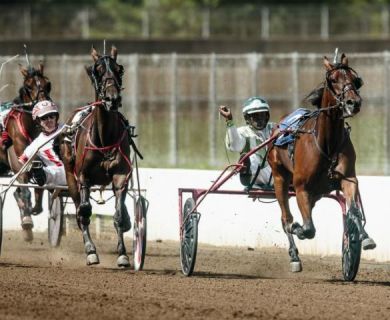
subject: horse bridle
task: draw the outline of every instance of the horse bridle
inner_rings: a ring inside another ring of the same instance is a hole
[[[23,89],[26,94],[30,100],[33,106],[39,101],[39,97],[40,93],[44,94],[45,98],[50,100],[50,97],[51,83],[48,81],[45,87],[42,87],[41,84],[40,77],[43,77],[43,75],[34,70],[34,71],[30,72],[28,76],[34,79],[35,84],[38,89],[35,99],[33,98],[31,94],[33,90],[32,88],[26,85],[23,86]]]
[[[352,90],[356,95],[360,97],[359,90],[364,83],[362,79],[358,75],[356,71],[350,67],[342,64],[338,64],[332,69],[327,71],[326,76],[326,86],[330,91],[332,95],[335,99],[337,103],[335,107],[342,109],[347,114],[349,113],[346,108],[346,103],[344,102],[345,96],[347,92]],[[336,71],[341,71],[346,75],[347,71],[351,72],[354,76],[353,81],[345,84],[342,89],[339,95],[334,88],[332,82],[330,78],[331,74]]]
[[[119,93],[122,89],[123,66],[117,64],[115,60],[109,56],[106,55],[99,58],[94,64],[92,68],[91,76],[93,80],[93,84],[96,92],[97,92],[99,98],[103,101],[105,101],[107,89],[112,86],[115,86]],[[98,65],[105,65],[105,74],[109,73],[109,76],[104,78],[103,82],[101,81],[104,75],[100,77],[97,69]],[[120,70],[119,72],[114,72],[109,64],[114,63],[119,66]],[[108,80],[112,80],[112,83],[107,84]],[[118,108],[121,104],[119,102]],[[120,101],[120,94],[119,99]]]

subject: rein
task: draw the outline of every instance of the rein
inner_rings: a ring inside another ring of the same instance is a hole
[[[21,120],[23,113],[33,114],[31,110],[25,109],[25,107],[29,107],[33,105],[33,104],[34,103],[30,102],[28,103],[14,104],[11,108],[10,112],[9,113],[4,121],[4,127],[6,128],[11,117],[15,120],[20,132],[21,132],[22,136],[30,143],[31,143],[33,139],[30,136],[28,132],[23,124],[23,121]]]
[[[81,168],[83,164],[88,151],[95,151],[99,152],[104,155],[111,151],[119,151],[129,167],[129,172],[126,177],[125,183],[127,183],[131,175],[132,171],[132,165],[130,160],[124,153],[121,146],[123,141],[126,136],[128,132],[126,126],[125,126],[122,134],[118,141],[111,145],[107,146],[99,147],[95,145],[92,141],[91,136],[92,124],[87,134],[87,142],[90,146],[84,145],[81,163]],[[104,102],[99,101],[89,105],[89,106],[94,105],[100,105]],[[90,117],[92,116],[92,112],[82,121],[84,122]],[[76,172],[76,166],[74,169],[74,175],[77,181],[78,179]],[[76,155],[77,149],[76,144],[74,144],[74,152]],[[86,128],[80,125],[83,129],[87,129]]]

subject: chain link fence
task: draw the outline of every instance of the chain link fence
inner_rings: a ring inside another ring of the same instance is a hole
[[[147,167],[217,168],[221,168],[228,162],[236,162],[237,155],[226,152],[224,145],[225,123],[218,115],[218,106],[223,103],[231,107],[237,124],[243,124],[241,105],[246,98],[255,95],[261,95],[267,98],[271,106],[271,120],[277,122],[280,117],[300,106],[309,106],[302,101],[308,93],[324,80],[325,72],[321,55],[292,53],[287,54],[195,55],[119,55],[117,60],[125,67],[122,111],[131,122],[137,126],[137,143],[145,157],[141,165]],[[390,143],[388,135],[390,120],[390,52],[383,52],[372,54],[348,54],[350,64],[361,76],[365,83],[361,90],[363,105],[361,112],[356,116],[348,121],[352,127],[352,138],[357,150],[358,174],[390,175]],[[72,110],[94,100],[94,91],[83,66],[93,63],[89,56],[63,56],[30,56],[33,65],[37,65],[40,60],[44,61],[45,73],[52,81],[52,98],[61,106],[61,119],[65,120]],[[13,100],[23,82],[17,63],[27,64],[22,56],[10,63],[5,65],[0,78],[0,88],[8,84],[0,94],[0,101]],[[0,63],[9,58],[2,56]]]

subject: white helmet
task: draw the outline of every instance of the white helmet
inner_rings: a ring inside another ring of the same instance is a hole
[[[33,120],[37,120],[37,118],[40,118],[48,114],[56,113],[58,116],[59,114],[57,105],[53,102],[48,100],[42,100],[44,101],[39,101],[34,107],[32,111],[32,116]]]
[[[244,116],[250,114],[260,112],[269,112],[270,108],[267,102],[264,98],[257,96],[256,97],[252,97],[246,100],[243,105],[243,112]]]

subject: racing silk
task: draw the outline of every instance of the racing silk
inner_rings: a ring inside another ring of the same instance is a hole
[[[54,150],[54,139],[50,140],[62,127],[62,124],[57,128],[58,129],[49,135],[44,134],[46,133],[41,132],[36,139],[33,140],[31,144],[27,146],[23,153],[19,158],[19,161],[23,163],[27,162],[29,158],[31,158],[39,147],[46,141],[50,141],[38,150],[37,155],[42,161],[44,164],[43,168],[46,174],[46,184],[61,185],[66,185],[66,178],[65,173],[64,166],[61,160]]]
[[[276,125],[273,123],[268,123],[266,127],[262,130],[254,130],[248,125],[237,128],[234,124],[228,127],[225,140],[226,148],[231,151],[238,152],[242,155],[245,154],[262,143],[271,136],[272,128]],[[253,179],[259,166],[261,166],[266,155],[267,151],[266,147],[260,149],[255,153],[249,157],[251,165],[250,166],[250,170]],[[257,184],[273,184],[271,177],[272,170],[267,161],[264,161],[264,167],[260,171],[255,182]]]

